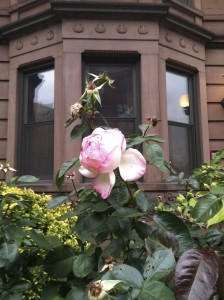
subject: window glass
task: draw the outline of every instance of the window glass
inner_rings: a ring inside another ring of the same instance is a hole
[[[137,80],[137,67],[135,62],[131,63],[110,62],[106,63],[87,62],[85,70],[86,70],[85,74],[88,73],[98,74],[106,72],[109,77],[114,80],[113,84],[114,88],[107,86],[104,87],[101,93],[101,98],[102,106],[98,105],[97,109],[100,113],[96,119],[94,123],[98,126],[105,126],[105,122],[103,118],[105,118],[107,122],[110,127],[119,128],[126,136],[135,133],[139,120],[139,108],[136,107],[136,103],[138,95],[137,88],[138,85]],[[89,78],[91,81],[91,76]]]
[[[169,151],[171,164],[178,173],[184,172],[185,177],[189,177],[197,164],[197,160],[198,152],[196,140],[196,126],[193,113],[196,107],[195,99],[193,99],[193,75],[184,75],[184,73],[180,73],[168,70],[166,74],[167,109],[167,110],[169,141]]]
[[[54,147],[54,70],[52,69],[43,70],[35,72],[33,71],[23,74],[24,89],[23,92],[23,119],[21,141],[21,157],[20,170],[22,174],[31,174],[43,180],[52,179],[53,175]]]
[[[52,121],[54,120],[54,70],[47,70],[47,71],[36,73],[28,76],[28,106],[27,123],[34,123]]]

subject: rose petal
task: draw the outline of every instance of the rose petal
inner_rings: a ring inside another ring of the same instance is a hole
[[[121,158],[122,152],[120,147],[118,146],[117,146],[109,153],[107,155],[104,160],[103,162],[102,160],[100,167],[98,168],[98,172],[101,173],[106,173],[111,172],[119,166]]]
[[[96,177],[98,173],[96,172],[90,171],[82,166],[79,168],[79,172],[84,176],[88,178],[94,178]]]
[[[96,178],[93,181],[93,188],[99,193],[100,193],[102,198],[104,199],[108,198],[113,187],[115,183],[115,176],[114,172],[110,172],[108,173],[98,174]]]
[[[146,170],[146,161],[142,154],[137,150],[132,148],[128,149],[122,153],[121,161],[119,167],[120,174],[122,178],[126,181],[133,181],[137,180],[143,176]]]

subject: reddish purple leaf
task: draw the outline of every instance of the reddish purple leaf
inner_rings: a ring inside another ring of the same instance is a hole
[[[175,293],[177,300],[208,300],[212,294],[217,281],[218,275],[218,269],[217,262],[215,258],[214,253],[209,249],[205,249],[202,251],[195,249],[187,251],[180,257],[176,266],[174,281]]]

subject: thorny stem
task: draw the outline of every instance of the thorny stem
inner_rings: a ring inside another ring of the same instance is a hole
[[[74,179],[71,179],[73,186],[74,189],[77,197],[78,201],[80,200],[78,192],[75,185]]]

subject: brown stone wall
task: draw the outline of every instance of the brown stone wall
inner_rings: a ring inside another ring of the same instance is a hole
[[[224,97],[224,49],[208,49],[206,52],[206,73],[207,95],[208,111],[209,131],[210,145],[210,149],[214,151],[216,150],[220,150],[224,148],[224,109],[221,105],[221,101]]]
[[[6,161],[7,157],[6,153],[7,151],[7,128],[8,122],[7,124],[8,116],[8,95],[9,73],[9,60],[8,47],[7,43],[6,43],[1,40],[0,41],[0,161],[2,162]],[[3,26],[9,23],[9,19],[8,9],[10,1],[8,0],[1,0],[0,3],[0,26]]]

